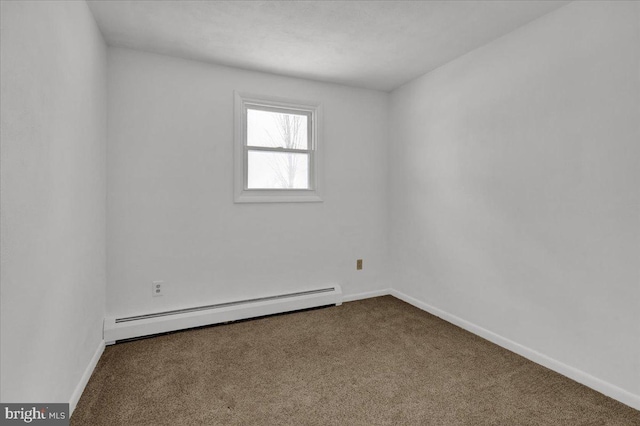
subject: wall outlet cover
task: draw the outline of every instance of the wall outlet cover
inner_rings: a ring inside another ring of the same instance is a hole
[[[165,286],[164,281],[153,281],[152,284],[152,296],[154,297],[163,296],[164,292],[164,288]]]

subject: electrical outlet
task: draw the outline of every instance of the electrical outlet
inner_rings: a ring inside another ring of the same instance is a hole
[[[356,265],[356,269],[358,270],[362,270],[363,268],[363,260],[361,259],[357,259]]]
[[[152,296],[154,297],[163,296],[165,286],[164,281],[153,281],[152,286]]]

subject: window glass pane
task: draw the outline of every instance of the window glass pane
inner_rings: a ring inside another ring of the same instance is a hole
[[[248,150],[248,189],[309,189],[309,154],[299,153],[274,152]]]
[[[295,149],[308,149],[308,135],[307,131],[308,121],[308,116],[295,114],[266,111],[254,109],[247,109],[247,146],[273,147]]]

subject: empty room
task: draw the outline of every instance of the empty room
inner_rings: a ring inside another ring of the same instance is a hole
[[[640,1],[371,1],[1,0],[0,240],[0,425],[640,425]]]

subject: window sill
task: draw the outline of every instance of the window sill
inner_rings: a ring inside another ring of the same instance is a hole
[[[293,191],[284,193],[279,191],[244,191],[241,193],[235,195],[234,203],[296,203],[323,202],[322,198],[314,191]]]

